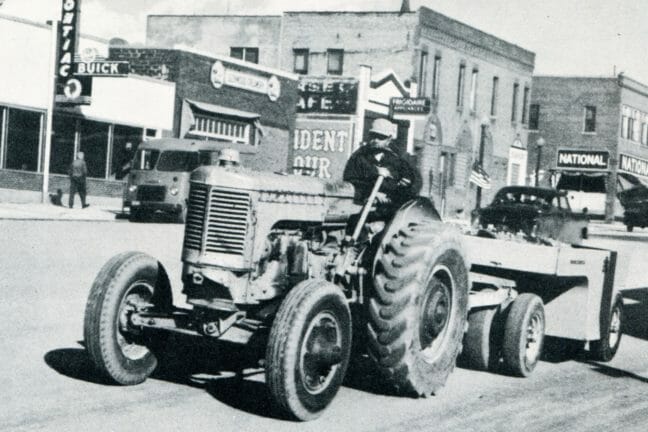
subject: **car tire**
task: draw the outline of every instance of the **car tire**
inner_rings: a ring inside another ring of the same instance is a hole
[[[503,363],[506,371],[515,376],[526,377],[530,375],[536,366],[541,356],[545,330],[545,314],[542,300],[535,294],[524,293],[519,295],[510,306],[506,320],[502,348]]]
[[[634,226],[632,225],[627,225],[626,228],[627,232],[633,232]]]

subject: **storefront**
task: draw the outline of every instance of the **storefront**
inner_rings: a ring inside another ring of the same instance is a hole
[[[127,77],[94,77],[90,104],[81,106],[56,106],[53,115],[50,166],[50,190],[68,187],[67,170],[77,151],[85,152],[89,173],[89,194],[120,196],[122,187],[123,166],[138,143],[144,139],[170,133],[173,125],[174,84],[131,75]],[[0,68],[0,188],[33,190],[38,191],[42,186],[47,109],[49,101],[48,86],[51,52],[51,27],[0,15],[0,57],[13,67]],[[105,58],[108,48],[106,41],[81,35],[79,49],[88,49]]]

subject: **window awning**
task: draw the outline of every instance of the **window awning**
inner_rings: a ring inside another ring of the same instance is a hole
[[[213,114],[217,114],[240,118],[241,119],[246,119],[250,120],[259,118],[261,116],[257,113],[254,113],[231,108],[218,105],[201,102],[188,99],[184,99],[191,107],[196,109]]]
[[[196,120],[193,112],[197,112],[207,113],[216,116],[225,116],[244,121],[252,122],[259,132],[263,135],[263,131],[259,120],[260,116],[258,113],[254,113],[209,103],[196,101],[189,99],[184,99],[182,105],[182,110],[180,132],[180,137],[184,137],[189,130],[194,126]]]

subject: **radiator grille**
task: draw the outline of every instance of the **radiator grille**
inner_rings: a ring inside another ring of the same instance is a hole
[[[218,188],[210,188],[205,184],[192,183],[190,189],[187,219],[186,218],[184,244],[185,248],[211,253],[221,253],[237,255],[243,255],[244,251],[247,232],[248,219],[250,211],[250,198],[249,193]]]
[[[206,225],[205,252],[226,253],[230,254],[243,255],[247,230],[248,216],[250,212],[250,198],[248,193],[223,189],[213,188],[210,192],[208,212],[208,220]]]
[[[137,191],[137,200],[142,201],[165,201],[166,188],[165,186],[151,185],[139,185]]]
[[[185,228],[184,247],[186,248],[201,251],[203,228],[207,206],[208,190],[208,185],[196,183],[191,183],[190,188],[188,207]]]

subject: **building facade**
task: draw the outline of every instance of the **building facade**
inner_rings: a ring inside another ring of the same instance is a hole
[[[85,152],[89,171],[88,190],[90,194],[121,196],[124,159],[128,157],[128,148],[144,139],[169,134],[172,128],[175,84],[132,75],[127,77],[112,78],[108,77],[94,78],[91,105],[56,107],[53,112],[53,130],[51,143],[49,184],[51,192],[59,188],[67,191],[69,181],[67,175],[69,165],[78,151]],[[0,188],[38,191],[42,189],[45,152],[46,122],[51,94],[52,33],[51,26],[0,15],[0,57],[5,65],[0,71]],[[108,41],[81,34],[79,41],[79,50],[90,48],[104,59],[108,52]]]
[[[529,136],[529,171],[535,177],[535,170],[539,167],[538,177],[540,185],[552,185],[569,191],[572,207],[578,210],[588,206],[588,213],[610,220],[621,215],[623,210],[615,196],[618,191],[635,183],[648,183],[648,86],[621,74],[615,77],[560,77],[540,76],[534,77]],[[539,151],[537,144],[541,137],[544,144]]]
[[[371,66],[373,76],[394,74],[403,84],[406,91],[431,100],[431,113],[411,120],[409,128],[398,128],[413,137],[414,146],[411,150],[416,157],[424,180],[423,194],[431,197],[446,216],[467,215],[476,205],[486,203],[497,189],[506,184],[524,184],[526,176],[528,109],[535,58],[533,53],[423,7],[414,12],[286,12],[280,18],[278,37],[270,44],[277,25],[275,17],[257,17],[260,23],[273,23],[245,32],[255,18],[230,20],[230,16],[188,17],[184,16],[149,16],[147,43],[169,47],[185,43],[217,53],[240,54],[238,48],[256,49],[257,62],[306,76],[330,76],[359,77],[362,64]],[[470,174],[482,154],[481,165],[490,176],[491,189],[481,191],[470,180]],[[239,37],[216,40],[208,33],[238,22],[240,26],[231,32]],[[193,21],[199,29],[189,41],[186,35]],[[263,46],[257,42],[260,33],[268,37]],[[367,119],[383,113],[367,112]],[[265,56],[264,49],[270,51],[270,56]]]

